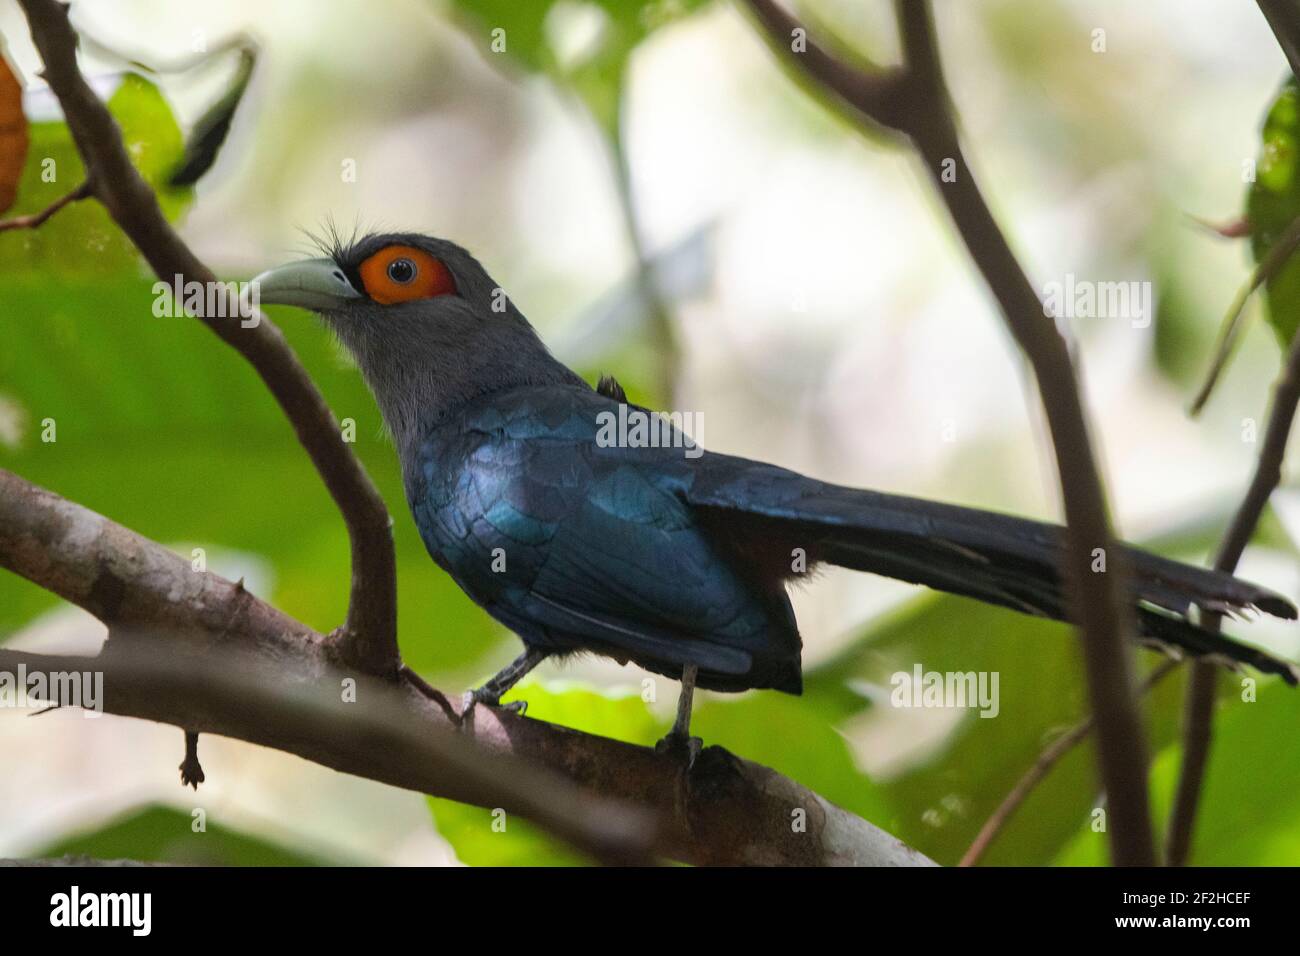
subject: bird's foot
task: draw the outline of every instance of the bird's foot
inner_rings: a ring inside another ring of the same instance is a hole
[[[186,731],[185,732],[185,748],[183,760],[179,766],[182,786],[189,786],[197,791],[198,784],[204,782],[205,776],[198,758],[197,750],[199,734],[195,731]]]
[[[480,704],[524,716],[527,708],[527,701],[517,700],[504,704],[500,703],[500,695],[482,687],[465,692],[462,701],[462,719],[468,715],[474,707]]]
[[[205,782],[205,775],[197,757],[187,756],[179,766],[182,786],[189,786],[196,790],[199,783]]]
[[[674,731],[669,733],[655,744],[656,753],[672,755],[680,755],[684,760],[687,770],[691,769],[703,748],[702,739],[679,732]]]

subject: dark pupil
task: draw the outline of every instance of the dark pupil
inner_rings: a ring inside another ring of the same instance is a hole
[[[415,277],[416,269],[410,259],[400,258],[389,264],[387,272],[389,278],[394,282],[400,284],[409,283]]]

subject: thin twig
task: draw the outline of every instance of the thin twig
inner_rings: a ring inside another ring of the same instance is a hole
[[[1293,338],[1283,369],[1274,385],[1268,421],[1257,464],[1246,493],[1220,545],[1214,568],[1229,573],[1234,571],[1274,490],[1281,481],[1284,457],[1300,399],[1300,334]],[[1166,863],[1176,866],[1184,865],[1190,856],[1191,838],[1211,742],[1213,712],[1216,698],[1217,672],[1211,663],[1193,661],[1184,713],[1184,744],[1181,770],[1166,840]],[[1203,625],[1211,631],[1220,627],[1220,616],[1207,613]]]
[[[962,868],[976,865],[1000,832],[1034,789],[1066,754],[1088,737],[1094,728],[1093,717],[1088,716],[1068,730],[1046,747],[986,821],[958,864]],[[1144,695],[1165,677],[1176,670],[1180,662],[1174,659],[1165,659],[1144,680],[1140,693]]]
[[[654,383],[660,400],[671,406],[680,371],[681,352],[670,308],[661,292],[651,264],[651,257],[642,238],[642,226],[635,197],[630,162],[626,149],[625,133],[621,126],[612,133],[608,148],[624,229],[635,258],[635,283],[647,315],[650,343],[656,366]]]
[[[963,155],[937,49],[929,3],[919,0],[895,0],[904,56],[903,67],[869,72],[857,70],[798,33],[806,52],[791,44],[802,26],[771,0],[744,0],[767,32],[771,47],[855,109],[872,126],[882,126],[905,133],[915,146],[969,253],[998,302],[1008,328],[1033,367],[1055,453],[1067,528],[1065,575],[1071,594],[1074,619],[1081,633],[1091,709],[1097,720],[1100,775],[1109,802],[1112,860],[1118,865],[1152,865],[1156,858],[1150,822],[1144,734],[1134,696],[1130,646],[1126,638],[1131,628],[1120,551],[1114,547],[1105,494],[1095,459],[1075,370],[1065,341],[1019,263],[987,205]],[[1104,574],[1093,571],[1099,555],[1106,557]]]
[[[75,189],[56,200],[39,212],[23,215],[0,221],[0,232],[12,230],[38,228],[66,206],[89,197],[93,192],[93,183],[88,179]]]
[[[1252,293],[1276,274],[1287,262],[1300,244],[1300,217],[1296,217],[1278,238],[1255,269],[1247,282],[1237,291],[1221,326],[1220,334],[1214,350],[1214,358],[1205,378],[1190,407],[1190,414],[1194,416],[1200,413],[1211,394],[1226,364],[1245,325],[1241,318],[1246,304]]]
[[[253,366],[283,410],[344,518],[350,538],[352,575],[346,623],[332,635],[336,659],[345,666],[395,679],[400,662],[396,642],[396,570],[390,518],[381,496],[340,433],[335,417],[278,328],[261,314],[251,328],[233,316],[196,316]],[[133,166],[116,122],[81,74],[77,62],[77,35],[69,22],[67,5],[53,0],[19,0],[44,65],[42,73],[61,104],[67,124],[99,200],[165,283],[215,283],[216,275],[193,253],[165,219],[154,192]]]

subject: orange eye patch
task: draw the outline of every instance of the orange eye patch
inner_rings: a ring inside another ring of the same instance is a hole
[[[455,282],[450,272],[442,262],[421,249],[403,245],[393,245],[385,248],[367,258],[358,269],[365,291],[371,299],[382,304],[390,304],[434,297],[456,292]]]

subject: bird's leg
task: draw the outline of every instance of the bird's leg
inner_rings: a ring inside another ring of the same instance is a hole
[[[678,702],[676,717],[672,729],[656,746],[657,751],[666,751],[686,747],[688,758],[688,766],[693,764],[702,746],[700,738],[690,736],[689,730],[695,686],[698,674],[698,665],[688,664],[684,667],[681,682],[681,690]]]
[[[479,702],[491,707],[500,707],[500,698],[511,689],[514,685],[548,656],[546,651],[528,648],[525,652],[477,689],[466,692],[462,707],[467,712]],[[525,701],[516,701],[501,708],[523,714],[527,705]]]
[[[669,734],[684,738],[689,737],[689,726],[693,703],[693,697],[698,671],[697,665],[687,664],[684,668],[675,722]]]

